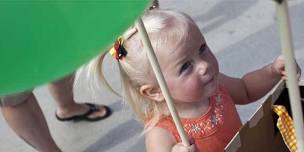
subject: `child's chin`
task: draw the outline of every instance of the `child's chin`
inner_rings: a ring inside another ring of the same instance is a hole
[[[209,89],[213,92],[217,90],[218,86],[218,81],[216,80],[214,80],[210,82],[209,85]]]
[[[218,83],[216,82],[212,82],[212,84],[210,84],[210,86],[208,88],[210,95],[214,95],[214,92],[215,94],[218,89]]]

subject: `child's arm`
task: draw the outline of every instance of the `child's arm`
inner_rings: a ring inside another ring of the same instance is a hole
[[[272,63],[262,68],[252,72],[250,72],[244,75],[241,79],[237,78],[233,78],[225,75],[224,74],[220,74],[219,79],[220,83],[221,83],[227,88],[236,104],[246,104],[256,100],[262,97],[268,92],[269,92],[276,83],[281,79],[285,72],[284,71],[284,60],[282,56],[280,56]]]
[[[188,146],[183,146],[183,144],[181,143],[176,143],[176,142],[173,136],[166,130],[162,128],[156,127],[154,127],[154,128],[147,132],[145,135],[146,148],[147,152],[187,152],[191,151],[196,152],[195,147],[194,145]]]

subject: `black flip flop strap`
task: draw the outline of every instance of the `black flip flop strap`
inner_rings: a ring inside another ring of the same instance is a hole
[[[83,116],[87,116],[95,112],[99,111],[99,110],[96,106],[96,105],[88,103],[85,104],[89,106],[89,110],[84,114],[83,115]]]

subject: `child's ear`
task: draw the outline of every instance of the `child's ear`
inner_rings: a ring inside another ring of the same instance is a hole
[[[150,85],[146,85],[148,84],[144,85],[141,86],[139,92],[140,90],[140,94],[154,101],[161,102],[165,101],[164,96],[163,96],[160,88],[158,87],[157,87]]]

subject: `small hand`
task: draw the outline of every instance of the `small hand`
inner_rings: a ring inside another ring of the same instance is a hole
[[[281,55],[277,58],[276,58],[272,65],[272,68],[274,72],[282,76],[283,79],[286,79],[285,63],[285,60],[283,56]],[[301,75],[301,69],[297,63],[295,60],[295,62],[297,67],[296,71],[297,69],[296,73],[297,71],[297,78],[299,79]]]
[[[191,144],[190,146],[184,146],[184,144],[182,143],[178,143],[174,145],[171,151],[172,152],[197,152],[197,148],[196,150],[195,144]]]

